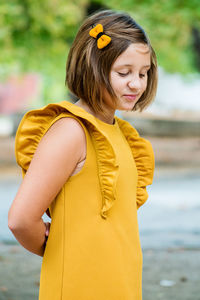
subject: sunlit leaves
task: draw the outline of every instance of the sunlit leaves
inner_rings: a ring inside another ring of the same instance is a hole
[[[80,24],[85,17],[87,6],[90,2],[87,0],[0,0],[0,44],[1,48],[0,63],[0,77],[1,81],[12,74],[32,71],[40,73],[43,81],[43,98],[45,102],[54,101],[56,97],[64,97],[66,90],[64,85],[65,73],[65,64],[69,47],[75,35]],[[125,0],[121,1],[117,0],[99,0],[98,2],[105,6],[115,9],[129,12],[132,17],[142,26],[147,33],[157,54],[159,64],[169,72],[178,72],[185,73],[198,71],[195,62],[195,54],[192,46],[193,42],[191,32],[191,28],[194,26],[200,30],[200,4],[199,0],[139,0]]]

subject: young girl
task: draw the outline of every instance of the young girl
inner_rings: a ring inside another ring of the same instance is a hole
[[[142,255],[138,231],[137,210],[148,198],[146,186],[152,184],[154,168],[154,155],[150,142],[139,136],[138,132],[127,122],[115,116],[115,110],[143,110],[154,98],[157,85],[157,66],[155,53],[143,29],[128,14],[106,10],[90,16],[81,27],[75,39],[68,56],[66,82],[71,92],[80,99],[74,104],[65,101],[48,105],[42,108],[26,113],[19,126],[16,136],[16,158],[23,171],[23,181],[9,211],[9,227],[21,245],[30,251],[43,257],[41,272],[39,300],[142,300]],[[41,217],[48,209],[51,218],[50,234],[46,234],[47,228]]]

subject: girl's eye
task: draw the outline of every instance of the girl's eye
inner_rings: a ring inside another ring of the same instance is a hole
[[[129,74],[129,72],[127,73],[122,73],[118,72],[119,75],[123,77]]]
[[[118,74],[122,77],[124,77],[128,75],[129,73],[130,72],[124,73],[118,72]],[[146,76],[146,72],[145,74],[140,74],[141,79],[142,78]]]

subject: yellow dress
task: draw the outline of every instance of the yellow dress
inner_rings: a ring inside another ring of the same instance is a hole
[[[27,170],[38,143],[44,134],[54,122],[63,117],[71,117],[76,119],[82,126],[85,132],[87,143],[87,151],[85,163],[80,171],[76,174],[71,176],[64,185],[50,207],[52,222],[41,269],[39,300],[142,300],[142,255],[139,237],[137,214],[137,209],[149,198],[145,187],[152,183],[154,168],[154,153],[150,142],[139,136],[138,132],[127,122],[115,116],[115,123],[111,125],[103,122],[81,108],[67,101],[63,101],[59,103],[50,104],[42,108],[27,112],[21,121],[16,136],[16,157],[18,164],[22,167],[23,176]]]

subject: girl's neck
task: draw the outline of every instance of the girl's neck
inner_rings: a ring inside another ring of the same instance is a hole
[[[102,121],[109,124],[113,124],[114,120],[114,115],[115,111],[113,110],[107,110],[107,112],[106,116],[103,115],[99,113],[95,113],[87,104],[86,102],[85,102],[81,99],[80,99],[74,104],[82,108],[86,111]]]

